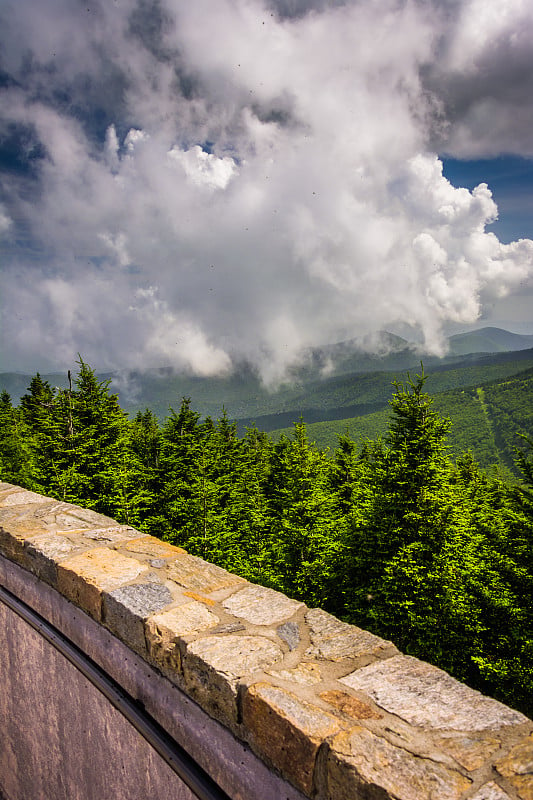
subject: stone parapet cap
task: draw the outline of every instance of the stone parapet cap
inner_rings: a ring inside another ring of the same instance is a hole
[[[440,669],[400,653],[392,643],[267,588],[254,585],[176,547],[91,511],[3,483],[0,487],[0,554],[36,575],[110,631],[248,745],[266,763],[306,795],[319,800],[355,800],[360,797],[399,800],[533,800],[533,722],[521,714],[455,680]]]

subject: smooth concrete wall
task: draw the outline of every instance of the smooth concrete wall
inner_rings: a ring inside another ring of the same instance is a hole
[[[271,590],[250,584],[181,550],[93,512],[0,483],[0,586],[44,619],[39,633],[8,604],[9,596],[0,591],[0,719],[0,795],[9,800],[117,799],[208,798],[193,780],[186,785],[150,741],[83,674],[41,635],[48,623],[108,675],[141,714],[145,711],[172,744],[182,747],[219,793],[235,800],[521,800],[533,800],[533,723],[521,714],[457,682],[441,670],[399,653],[394,644]]]
[[[23,620],[0,601],[0,718],[2,725],[0,744],[0,798],[7,800],[190,800],[196,797],[134,728],[84,676]],[[0,584],[48,620],[72,642],[91,658],[157,721],[177,744],[183,747],[228,795],[236,800],[303,800],[303,795],[273,772],[225,728],[206,714],[199,706],[108,631],[50,587],[19,566],[0,556]]]
[[[13,611],[0,606],[0,625],[6,645],[0,652],[0,670],[3,678],[0,713],[4,722],[2,733],[4,742],[0,755],[0,770],[5,794],[14,800],[48,798],[83,800],[90,798],[125,800],[136,797],[192,800],[194,796],[170,768],[129,723],[83,675]]]

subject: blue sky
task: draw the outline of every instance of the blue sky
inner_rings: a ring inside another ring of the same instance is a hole
[[[496,158],[486,159],[465,160],[443,158],[443,174],[456,186],[461,186],[471,189],[483,182],[488,183],[498,207],[499,218],[488,227],[499,237],[502,242],[508,243],[520,238],[533,238],[533,160],[515,156],[503,155]]]
[[[196,375],[225,374],[243,358],[255,365],[267,384],[277,382],[309,347],[354,338],[368,343],[381,330],[408,331],[432,353],[443,353],[449,333],[490,324],[533,333],[533,5],[523,0],[303,0],[135,0],[76,2],[72,0],[5,0],[0,7],[0,225],[2,370],[46,370],[72,367],[78,353],[100,370],[168,365]]]

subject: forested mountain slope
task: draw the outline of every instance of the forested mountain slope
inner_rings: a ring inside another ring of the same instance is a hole
[[[369,355],[356,348],[355,342],[346,342],[315,349],[304,355],[302,364],[289,372],[285,383],[273,388],[266,388],[249,364],[236,364],[233,374],[223,377],[207,378],[176,374],[169,368],[101,374],[102,379],[110,380],[113,391],[117,393],[122,408],[133,415],[148,406],[161,421],[167,417],[170,407],[178,407],[183,396],[190,397],[195,409],[202,415],[218,416],[223,406],[231,419],[241,420],[240,430],[255,419],[259,428],[269,430],[291,424],[302,415],[309,422],[357,416],[387,407],[392,380],[404,377],[407,371],[416,372],[422,359],[426,371],[432,375],[432,393],[472,385],[503,377],[533,366],[533,349],[512,352],[472,353],[439,358],[422,355],[405,341],[387,334],[382,340],[383,351],[381,355]],[[0,391],[5,389],[16,403],[25,392],[31,379],[30,375],[3,372],[0,376]],[[497,343],[499,350],[507,340],[521,348],[530,340],[501,330]],[[42,375],[51,386],[65,388],[68,383],[67,374]],[[466,347],[479,346],[482,331],[462,335],[461,343]],[[493,339],[484,337],[485,344]]]
[[[515,367],[517,362],[512,361],[487,370],[477,368],[456,375],[453,370],[445,373],[446,378],[443,382],[438,375],[431,374],[428,379],[427,386],[435,392],[435,387],[467,377],[472,378],[503,372],[503,377],[456,389],[438,391],[433,395],[435,408],[442,416],[450,418],[452,425],[448,439],[451,454],[455,456],[469,449],[483,468],[498,467],[505,474],[515,473],[515,448],[523,445],[523,436],[533,436],[533,367],[513,375],[505,375],[508,366]],[[390,411],[387,407],[376,412],[322,422],[308,425],[309,436],[322,448],[336,449],[339,436],[347,434],[356,441],[380,436],[386,432],[390,417]],[[270,432],[275,439],[290,432],[290,426]]]

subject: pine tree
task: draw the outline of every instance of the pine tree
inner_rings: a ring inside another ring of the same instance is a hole
[[[151,528],[150,520],[157,519],[160,509],[160,501],[159,497],[160,487],[159,464],[161,435],[157,419],[148,408],[143,412],[139,411],[131,423],[126,426],[122,469],[125,473],[125,480],[122,481],[127,509],[126,521],[143,530]]]
[[[172,409],[161,430],[160,445],[156,482],[158,501],[157,513],[146,520],[145,529],[175,544],[184,545],[197,529],[199,513],[195,498],[195,489],[198,479],[199,465],[202,459],[202,442],[204,426],[200,421],[200,415],[190,408],[190,398],[183,398],[178,414]]]
[[[347,610],[351,618],[393,637],[400,647],[408,647],[418,635],[414,630],[414,620],[420,612],[437,619],[439,612],[436,590],[436,560],[443,546],[453,507],[453,497],[447,490],[450,467],[446,447],[446,435],[450,422],[442,419],[432,410],[432,399],[423,391],[426,379],[423,373],[405,384],[395,384],[395,392],[391,401],[392,417],[388,433],[383,441],[367,442],[361,451],[358,481],[352,495],[357,512],[350,517],[345,553],[345,571],[351,591],[346,592]]]
[[[34,478],[34,449],[30,431],[18,409],[13,407],[9,393],[4,390],[0,395],[0,477],[3,482],[11,483],[32,489],[36,488]]]
[[[338,511],[335,494],[332,490],[330,479],[331,467],[326,455],[308,441],[305,424],[301,421],[295,427],[292,440],[283,436],[274,447],[267,489],[270,511],[273,557],[282,590],[291,596],[301,598],[307,602],[316,604],[327,601],[340,542]]]
[[[31,381],[26,394],[21,397],[20,406],[23,416],[27,424],[36,432],[42,428],[45,422],[49,419],[53,405],[55,392],[50,386],[49,381],[43,381],[39,373],[36,374]]]
[[[269,510],[265,492],[265,486],[269,474],[272,443],[269,437],[254,427],[248,429],[236,452],[232,473],[229,477],[231,490],[225,512],[225,567],[252,581],[276,588],[278,585],[272,563],[272,546]]]
[[[42,381],[38,375],[32,381],[28,394],[23,399],[23,413],[33,427],[37,448],[38,480],[48,494],[68,502],[79,503],[115,517],[120,521],[127,519],[130,489],[127,476],[126,416],[119,406],[117,396],[109,393],[109,381],[99,381],[92,370],[80,357],[78,374],[73,387],[69,371],[69,388],[53,393],[47,383]]]

